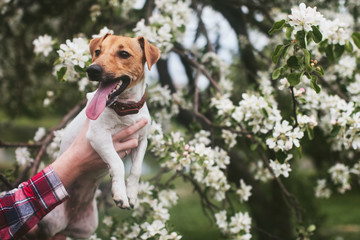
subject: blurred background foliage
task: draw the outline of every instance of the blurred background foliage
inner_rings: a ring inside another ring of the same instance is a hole
[[[129,34],[140,19],[149,17],[154,6],[154,0],[146,0],[142,8],[132,10],[125,15],[121,14],[122,8],[113,9],[105,0],[83,0],[79,1],[67,0],[57,1],[47,0],[27,1],[11,0],[6,5],[4,0],[0,0],[0,57],[0,139],[8,141],[26,141],[31,138],[39,125],[49,128],[57,124],[68,111],[85,97],[77,88],[76,83],[58,82],[53,74],[53,63],[57,57],[54,51],[47,62],[34,55],[32,41],[40,35],[47,34],[56,37],[59,44],[80,34],[85,34],[88,39],[105,25],[117,34]],[[268,31],[274,22],[270,14],[270,9],[277,8],[288,10],[299,1],[277,0],[272,1],[262,0],[199,0],[193,2],[192,6],[200,14],[204,8],[209,7],[223,16],[237,36],[237,47],[234,51],[231,73],[234,84],[232,102],[239,102],[242,93],[249,89],[257,89],[259,86],[256,80],[257,72],[268,69],[274,46],[268,45],[260,52],[248,41],[243,40],[249,38],[249,32],[255,30],[267,35]],[[303,208],[308,210],[304,212],[305,225],[313,223],[319,226],[319,234],[313,239],[360,239],[359,185],[354,183],[352,193],[341,196],[335,196],[328,200],[314,200],[312,191],[316,176],[304,165],[307,161],[302,161],[297,169],[286,183],[289,190],[296,195]],[[293,216],[276,182],[268,182],[265,188],[260,188],[249,172],[245,162],[256,158],[250,149],[233,149],[230,154],[232,160],[228,176],[231,181],[238,184],[240,176],[253,187],[253,195],[248,205],[257,226],[253,230],[255,239],[291,239],[295,230]],[[220,234],[202,214],[200,205],[191,188],[183,182],[177,182],[183,191],[180,202],[173,210],[171,222],[184,235],[183,239],[221,239]],[[311,159],[316,159],[314,168],[324,169],[323,163],[335,158],[324,145],[326,141],[319,131],[313,141],[303,146],[303,150]],[[173,92],[176,87],[176,77],[169,74],[168,59],[162,59],[157,63],[158,80],[163,86],[168,85]],[[181,111],[175,122],[187,131],[192,131],[189,127],[193,121],[192,113]],[[339,1],[330,0],[307,1],[308,5],[324,9],[338,8]],[[193,92],[193,73],[188,62],[180,56],[180,62],[187,73],[188,83],[183,87]],[[50,107],[44,108],[42,103],[48,90],[54,91],[57,97]],[[203,22],[199,20],[194,41],[205,34]],[[281,108],[290,115],[287,97],[279,96]],[[211,93],[209,89],[205,89],[201,96],[200,103],[206,104]],[[357,21],[358,7],[348,8]],[[92,22],[92,15],[96,13],[98,7],[102,13]],[[105,210],[114,214],[119,214],[120,220],[124,212]],[[213,46],[215,51],[220,48],[219,42],[214,41]],[[245,6],[248,10],[247,15],[240,9]],[[293,184],[292,178],[301,179]],[[204,53],[209,46],[203,45]],[[261,230],[272,232],[271,236]],[[259,14],[263,16],[262,20],[257,19]],[[99,231],[101,236],[101,225]]]

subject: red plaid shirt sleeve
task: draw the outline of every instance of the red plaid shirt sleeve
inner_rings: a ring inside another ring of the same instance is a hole
[[[0,197],[0,240],[11,239],[15,239],[29,231],[36,224],[49,212],[64,201],[69,197],[65,188],[53,169],[50,165],[37,174],[29,180],[20,184],[18,188],[6,193],[5,195]]]

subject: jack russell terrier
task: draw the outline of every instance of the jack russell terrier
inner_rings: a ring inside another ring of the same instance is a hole
[[[114,148],[112,140],[112,136],[121,129],[131,125],[143,118],[151,120],[145,101],[145,91],[146,85],[144,75],[144,65],[146,60],[149,70],[157,62],[160,56],[160,50],[152,45],[143,37],[132,38],[108,34],[104,36],[90,40],[90,52],[92,56],[92,63],[87,69],[89,80],[100,82],[97,91],[87,94],[88,102],[86,107],[66,128],[62,141],[59,154],[65,151],[71,144],[81,129],[87,118],[91,119],[86,137],[91,145],[107,164],[112,181],[112,195],[117,206],[124,209],[129,209],[135,205],[137,197],[139,180],[141,173],[143,159],[147,146],[147,139],[148,127],[146,126],[130,137],[138,139],[138,147],[131,151],[132,164],[130,173],[125,182],[125,174],[123,162]],[[98,223],[98,215],[95,197],[97,186],[101,178],[107,173],[100,169],[96,174],[86,175],[79,179],[67,190],[71,198],[57,207],[40,221],[39,226],[40,232],[49,237],[59,233],[76,238],[87,238],[96,230]]]

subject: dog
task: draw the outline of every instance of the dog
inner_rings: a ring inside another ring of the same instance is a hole
[[[148,125],[130,137],[138,139],[138,147],[131,151],[132,164],[130,173],[125,182],[124,164],[114,148],[112,140],[112,136],[121,129],[133,124],[142,118],[147,118],[150,123],[150,115],[145,100],[145,92],[146,84],[144,76],[144,66],[146,61],[149,71],[160,57],[160,51],[143,37],[132,38],[107,34],[102,37],[92,39],[89,46],[92,57],[92,64],[86,69],[90,81],[99,81],[99,87],[95,92],[87,94],[88,102],[86,106],[66,128],[62,141],[59,154],[65,151],[71,144],[88,118],[91,120],[86,136],[91,145],[107,164],[112,181],[112,196],[117,206],[123,209],[129,209],[135,206],[137,197],[139,180],[141,173],[143,159],[147,146]],[[71,187],[67,189],[70,199],[61,204],[42,219],[38,225],[41,233],[47,237],[51,237],[58,233],[75,238],[87,238],[96,230],[98,223],[98,215],[95,197],[95,193],[100,179],[107,173],[100,169],[97,173],[86,175],[76,181]]]

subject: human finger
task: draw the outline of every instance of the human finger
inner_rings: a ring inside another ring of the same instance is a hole
[[[148,122],[149,121],[145,118],[142,118],[142,119],[138,121],[132,125],[126,128],[121,130],[113,136],[113,140],[115,141],[119,141],[127,137],[128,137],[136,132],[146,125]]]
[[[131,153],[131,149],[129,149],[127,150],[121,151],[118,153],[120,157],[120,158],[124,158],[125,157]]]
[[[138,145],[138,140],[134,138],[123,142],[114,142],[114,146],[116,151],[118,152],[131,149],[137,147]]]

